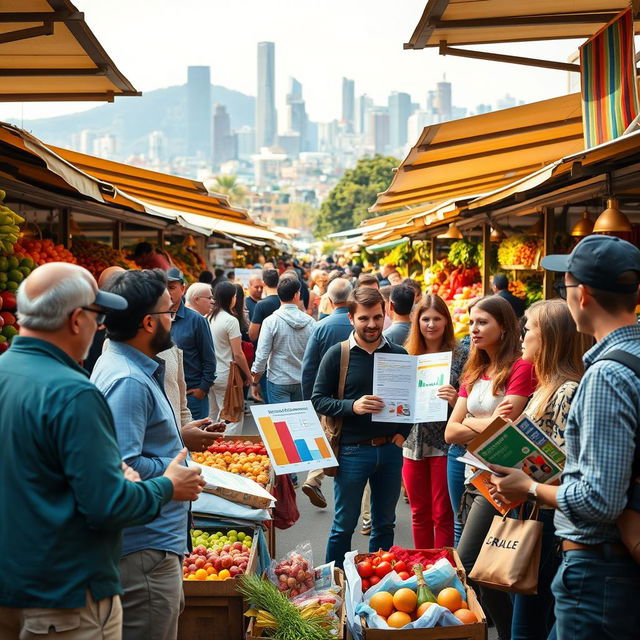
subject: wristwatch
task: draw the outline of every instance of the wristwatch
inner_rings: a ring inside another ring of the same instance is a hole
[[[529,487],[527,491],[527,494],[535,499],[537,498],[537,488],[539,484],[538,482],[533,481]]]

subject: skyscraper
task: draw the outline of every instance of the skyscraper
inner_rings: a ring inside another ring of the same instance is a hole
[[[302,84],[294,78],[290,78],[289,91],[286,97],[287,107],[287,127],[289,132],[297,132],[299,135],[299,151],[307,151],[309,146],[307,140],[308,119],[306,111],[306,106],[305,102],[302,98]]]
[[[202,156],[209,161],[211,157],[212,131],[212,112],[210,66],[188,66],[187,96],[187,153],[189,157]]]
[[[343,77],[342,80],[342,120],[346,127],[347,132],[353,132],[355,124],[355,103],[354,80]]]
[[[223,163],[234,158],[235,154],[235,141],[231,134],[230,123],[230,118],[224,105],[216,104],[213,120],[213,164],[219,166]]]
[[[275,44],[271,42],[259,42],[258,47],[258,80],[256,106],[256,148],[268,147],[274,144],[277,132],[277,118],[275,102]]]
[[[374,100],[365,93],[358,98],[358,105],[356,117],[356,132],[360,134],[367,134],[367,110],[373,108],[374,104]]]
[[[440,117],[440,121],[443,122],[448,121],[452,119],[452,88],[451,83],[447,82],[445,77],[443,77],[443,81],[437,83],[437,90],[435,98],[435,108]]]
[[[390,145],[392,152],[395,152],[403,147],[407,141],[407,122],[411,114],[412,110],[411,98],[409,94],[400,92],[392,92],[388,99],[389,115],[389,129]]]
[[[367,111],[368,126],[367,127],[368,132],[367,137],[368,145],[375,153],[386,154],[389,152],[389,110],[384,107],[374,107]]]
[[[164,133],[156,130],[151,132],[148,136],[148,157],[150,163],[156,166],[161,165],[166,162],[168,158],[167,139]]]

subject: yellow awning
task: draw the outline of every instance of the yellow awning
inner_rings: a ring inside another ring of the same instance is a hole
[[[589,37],[629,5],[628,0],[429,0],[419,21],[409,41],[403,46],[407,49],[422,49],[426,47],[439,47],[442,41],[449,45],[475,45],[491,43],[548,40]]]
[[[379,195],[371,211],[385,211],[425,204],[434,204],[450,199],[485,193],[525,176],[553,161],[568,154],[584,149],[582,125],[581,104],[579,93],[426,127],[417,143],[397,170],[388,189]]]
[[[0,101],[113,101],[115,96],[131,96],[140,95],[123,74],[118,70],[84,20],[84,15],[68,0],[2,0],[0,8]]]

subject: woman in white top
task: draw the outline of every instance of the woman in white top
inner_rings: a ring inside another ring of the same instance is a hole
[[[213,310],[209,318],[216,357],[216,378],[209,392],[210,415],[216,421],[222,408],[229,375],[230,362],[234,360],[242,372],[246,385],[252,379],[249,367],[241,347],[241,332],[238,319],[232,315],[231,310],[235,306],[236,290],[235,285],[228,281],[222,281],[215,287]],[[240,421],[235,423],[228,423],[225,435],[241,435],[244,416],[241,416]]]

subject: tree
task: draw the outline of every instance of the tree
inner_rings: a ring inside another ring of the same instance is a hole
[[[378,215],[367,210],[374,204],[378,193],[387,189],[391,182],[393,175],[393,170],[400,164],[397,158],[377,154],[373,157],[360,159],[354,168],[347,170],[322,203],[315,230],[316,237],[322,238],[329,234],[353,228],[364,220]]]
[[[240,206],[244,206],[247,196],[247,189],[237,181],[237,175],[219,175],[207,184],[208,191],[226,195],[232,205]]]

